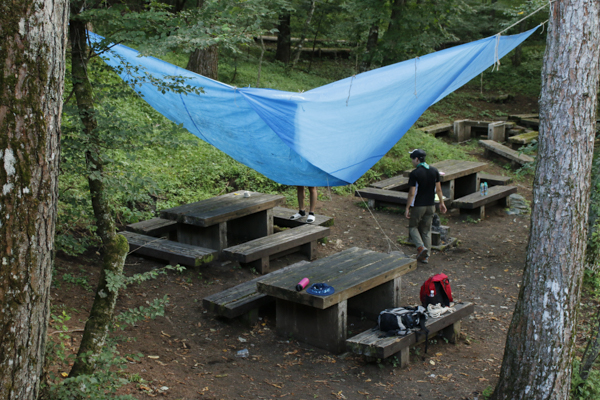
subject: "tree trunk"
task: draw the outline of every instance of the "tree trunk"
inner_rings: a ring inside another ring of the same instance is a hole
[[[196,49],[190,56],[186,69],[212,79],[218,80],[218,45],[211,45],[206,48],[200,49]]]
[[[280,61],[286,64],[290,63],[291,49],[291,31],[290,27],[291,21],[291,16],[289,12],[280,16],[279,20],[277,40],[277,46],[275,58]]]
[[[58,188],[59,140],[65,65],[66,31],[68,8],[66,0],[26,0],[3,2],[1,7],[0,29],[0,129],[0,266],[0,398],[4,400],[25,400],[37,398],[44,359],[47,326],[50,308],[49,300]]]
[[[508,334],[499,382],[492,399],[568,399],[571,381],[571,367],[577,311],[584,263],[591,169],[594,143],[600,48],[599,2],[584,0],[558,0],[550,5],[550,18],[542,77],[538,161],[534,182],[531,228],[522,287]]]
[[[369,70],[371,65],[374,54],[377,44],[378,39],[379,27],[377,24],[373,24],[370,29],[366,47],[366,51],[363,57],[363,61],[361,64],[359,72],[364,72]]]
[[[77,358],[70,372],[71,377],[83,374],[92,374],[95,369],[95,359],[101,353],[113,318],[114,308],[118,294],[118,290],[111,290],[107,288],[106,276],[108,272],[118,275],[122,274],[123,266],[128,250],[127,240],[121,235],[116,234],[116,226],[109,208],[104,187],[103,174],[103,163],[100,151],[101,140],[98,136],[94,107],[92,87],[87,74],[88,54],[86,44],[86,31],[85,23],[75,18],[71,18],[69,28],[72,50],[72,74],[73,88],[85,133],[89,139],[90,146],[86,152],[86,162],[88,169],[88,180],[97,227],[97,232],[103,243],[103,268],[91,312],[86,324]],[[72,1],[71,6],[72,15],[76,15],[81,6]]]
[[[396,49],[395,43],[401,40],[399,29],[399,20],[406,4],[406,0],[394,0],[390,17],[390,21],[387,29],[383,37],[383,41],[389,50],[385,52],[383,63],[385,64],[389,64],[394,62],[396,58],[394,54]]]
[[[300,57],[302,50],[304,41],[305,41],[308,28],[309,28],[315,8],[316,4],[316,0],[312,0],[311,5],[300,39],[297,47],[295,53],[294,58],[292,64],[292,69],[294,68]]]
[[[516,67],[520,66],[522,62],[522,44],[518,45],[520,46],[517,46],[511,59],[512,63],[513,66]],[[519,33],[521,33],[525,32],[526,25],[525,24],[526,21],[522,21],[519,25]]]

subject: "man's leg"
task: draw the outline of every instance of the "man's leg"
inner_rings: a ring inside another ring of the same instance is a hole
[[[422,239],[424,247],[428,250],[428,256],[430,255],[431,247],[431,228],[433,216],[435,212],[435,206],[428,206],[423,208],[423,212],[422,217],[418,224],[418,230]]]
[[[297,194],[299,209],[298,213],[297,213],[290,217],[290,219],[295,220],[304,217],[306,214],[304,205],[305,187],[303,186],[297,186]]]
[[[315,218],[314,213],[316,205],[317,199],[317,188],[315,187],[309,187],[309,197],[310,203],[309,214],[307,218],[307,223],[311,223],[315,221]]]
[[[424,247],[424,243],[419,230],[419,224],[425,211],[425,207],[413,207],[410,212],[409,227],[409,237],[413,244],[414,243],[417,248]]]

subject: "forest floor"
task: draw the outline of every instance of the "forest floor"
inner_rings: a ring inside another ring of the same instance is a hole
[[[475,313],[463,320],[460,340],[455,346],[436,339],[431,339],[426,355],[422,344],[412,348],[410,366],[401,370],[395,358],[371,364],[359,356],[347,353],[337,355],[276,334],[274,307],[263,310],[258,324],[251,328],[239,321],[218,319],[203,309],[202,298],[256,277],[250,270],[230,262],[188,269],[181,273],[172,272],[123,291],[117,305],[117,312],[146,305],[147,301],[167,295],[169,300],[165,316],[146,320],[115,334],[120,355],[142,353],[141,359],[132,358],[124,373],[138,380],[119,390],[140,399],[158,398],[173,399],[272,399],[276,398],[299,399],[482,399],[482,393],[495,385],[500,369],[506,335],[521,283],[529,232],[530,216],[508,215],[501,207],[493,207],[483,221],[467,218],[451,210],[443,222],[450,227],[450,236],[460,239],[458,245],[443,252],[434,252],[428,265],[419,263],[417,270],[406,275],[402,282],[402,304],[416,305],[421,284],[435,272],[449,275],[455,301],[469,301],[475,303]],[[385,235],[393,240],[407,235],[408,221],[400,209],[379,209],[370,211],[361,206],[358,197],[332,195],[325,189],[320,189],[317,213],[335,217],[328,243],[319,245],[318,259],[354,246],[388,253],[391,246]],[[101,263],[98,253],[78,258],[58,257],[52,296],[53,313],[65,311],[72,317],[67,323],[71,330],[82,329],[91,306]],[[126,261],[125,272],[129,275],[160,268],[162,264],[130,255]],[[537,103],[529,99],[516,99],[510,103],[497,106],[507,113],[528,113]],[[490,162],[485,171],[494,174],[507,174],[503,163],[484,159],[480,148],[471,151],[479,160]],[[363,321],[349,317],[349,337],[375,325],[375,321]],[[531,200],[531,176],[517,182],[518,193]],[[291,255],[275,261],[274,265],[283,267],[302,258]],[[394,243],[391,249],[414,255],[414,248]],[[76,350],[81,337],[75,331],[67,348]],[[236,351],[248,348],[249,358],[236,358]],[[490,108],[490,102],[480,106]]]

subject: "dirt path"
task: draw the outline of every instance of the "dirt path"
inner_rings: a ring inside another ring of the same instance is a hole
[[[202,308],[202,298],[253,278],[252,272],[233,263],[218,264],[210,267],[190,269],[181,274],[172,273],[130,289],[121,295],[118,310],[147,305],[146,301],[168,295],[170,301],[165,315],[117,332],[120,354],[143,353],[142,359],[129,363],[126,372],[144,380],[121,389],[140,399],[155,397],[170,399],[227,399],[242,398],[265,399],[278,398],[301,399],[474,399],[496,382],[502,357],[506,332],[519,289],[529,229],[529,217],[508,216],[501,208],[495,208],[485,220],[477,223],[469,222],[453,212],[447,218],[451,236],[461,240],[458,246],[433,255],[428,265],[419,264],[418,269],[403,278],[403,305],[417,304],[420,285],[434,273],[443,272],[449,276],[456,301],[475,302],[475,314],[463,321],[461,340],[456,346],[433,339],[426,355],[421,345],[412,350],[410,367],[399,370],[395,358],[383,363],[366,363],[362,358],[349,354],[336,355],[275,334],[274,309],[265,310],[258,325],[250,329],[240,322],[215,319]],[[407,234],[407,221],[399,210],[376,210],[372,213],[358,206],[358,198],[335,196],[319,203],[318,212],[336,217],[328,244],[319,246],[319,258],[353,246],[386,252],[391,248],[384,235],[394,239]],[[68,324],[73,328],[82,328],[93,297],[92,291],[85,291],[83,281],[94,287],[100,262],[96,256],[88,259],[58,259],[56,276],[52,300],[55,313],[64,310],[73,317]],[[125,267],[128,275],[161,267],[158,263],[130,256]],[[349,319],[350,336],[373,326],[374,322]],[[249,350],[250,358],[236,358],[236,352],[245,348]],[[278,265],[288,265],[299,258],[290,256],[278,261]],[[519,193],[530,199],[530,189],[521,183]],[[71,347],[76,350],[80,336],[74,332]],[[405,254],[413,254],[414,248],[397,245]],[[501,173],[501,168],[491,163],[488,172]],[[66,282],[63,274],[70,274],[72,283]]]

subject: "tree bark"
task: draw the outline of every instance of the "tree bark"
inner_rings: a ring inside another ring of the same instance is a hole
[[[101,154],[101,140],[98,136],[92,89],[87,73],[88,55],[86,43],[86,28],[85,23],[75,17],[70,19],[69,28],[72,50],[72,74],[73,88],[85,134],[88,136],[89,147],[86,152],[86,162],[88,169],[88,180],[92,201],[92,205],[97,226],[97,233],[101,238],[103,246],[103,268],[90,315],[86,323],[82,340],[76,360],[70,372],[70,377],[93,373],[96,367],[95,362],[96,357],[101,353],[112,322],[118,290],[108,290],[106,278],[108,272],[118,275],[122,274],[123,266],[128,250],[128,244],[124,236],[116,234],[116,226],[107,201],[103,178],[103,162]],[[71,1],[71,12],[74,17],[80,8],[80,4]]]
[[[583,272],[589,199],[590,177],[594,144],[600,48],[599,2],[595,0],[558,0],[550,5],[550,17],[542,77],[538,161],[534,181],[531,227],[522,287],[508,334],[499,382],[491,398],[496,399],[568,399],[571,381],[571,368],[577,310],[580,298],[580,288]]]
[[[219,50],[218,45],[212,45],[202,49],[196,49],[190,56],[186,69],[212,79],[218,80],[218,54]]]
[[[308,15],[306,20],[304,26],[297,48],[296,47],[294,58],[292,64],[292,69],[294,68],[298,61],[302,52],[303,44],[306,38],[307,31],[310,25],[315,8],[316,4],[316,0],[312,0]]]
[[[387,29],[382,39],[385,44],[385,47],[390,49],[385,52],[383,63],[385,64],[389,64],[395,61],[394,51],[396,42],[401,40],[399,30],[399,20],[404,10],[406,4],[406,0],[394,0],[392,7],[389,24]]]
[[[290,63],[291,51],[291,31],[290,27],[291,21],[291,16],[289,12],[280,16],[279,20],[277,40],[277,46],[275,58],[280,61],[286,64]]]
[[[3,2],[0,6],[0,36],[3,40],[0,49],[0,188],[0,313],[0,398],[4,400],[37,399],[44,358],[47,326],[50,308],[49,300],[58,188],[59,143],[65,63],[66,36],[68,9],[66,0],[24,0]]]
[[[364,72],[369,70],[371,65],[374,54],[377,44],[378,39],[379,27],[377,24],[373,24],[369,31],[369,35],[367,41],[365,54],[363,56],[363,60],[361,64],[359,72]]]

